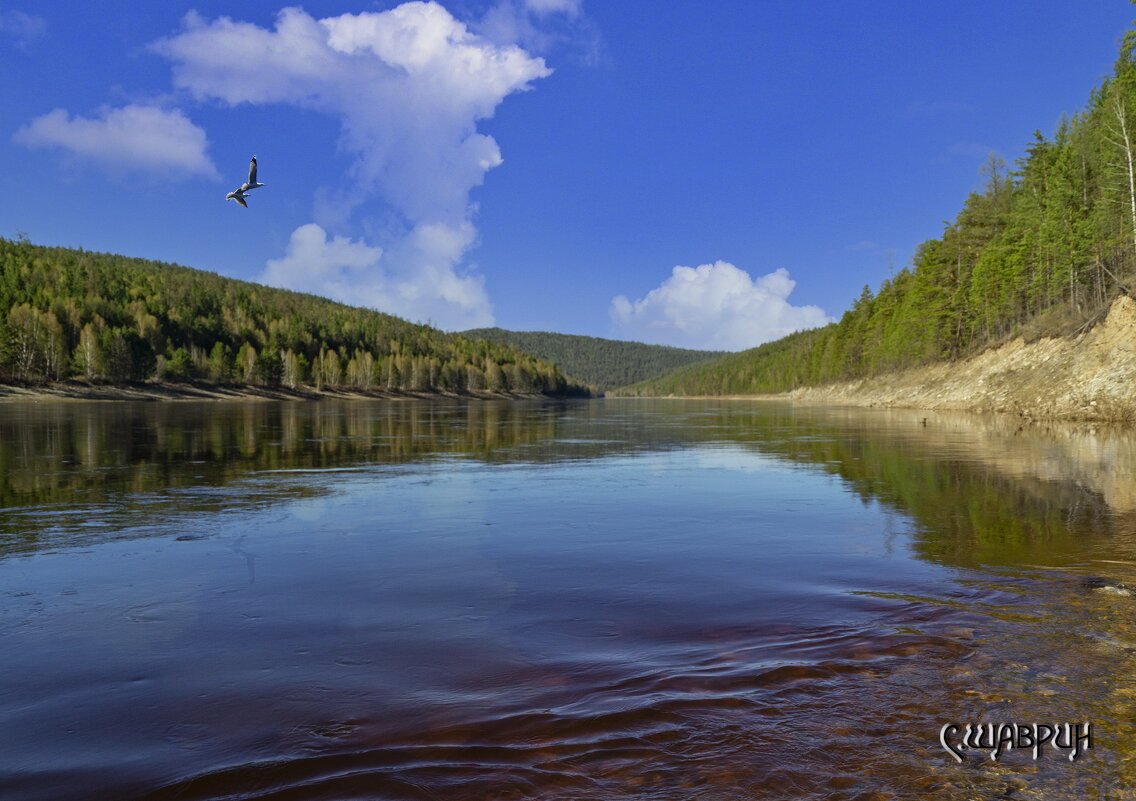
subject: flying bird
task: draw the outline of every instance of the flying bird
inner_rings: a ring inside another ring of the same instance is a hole
[[[250,161],[248,176],[248,180],[239,187],[226,195],[226,200],[234,200],[242,206],[248,208],[245,193],[253,189],[263,187],[265,184],[257,182],[257,162],[255,154]]]
[[[257,181],[257,160],[255,154],[251,159],[249,167],[248,178],[247,182],[242,185],[241,190],[246,191],[264,186],[264,184]]]
[[[248,209],[248,205],[245,199],[244,190],[243,186],[232,191],[226,195],[226,200],[234,200],[242,206]]]

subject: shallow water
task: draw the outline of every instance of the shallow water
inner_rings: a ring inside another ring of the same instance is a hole
[[[355,798],[1122,798],[1132,791],[1136,598],[1124,593],[1136,580],[1136,441],[1128,432],[921,413],[809,409],[764,402],[608,401],[582,402],[376,402],[272,404],[4,404],[0,415],[0,798],[336,799]],[[938,743],[945,723],[1092,722],[1093,748],[1072,762],[1059,752],[969,753],[961,766]]]

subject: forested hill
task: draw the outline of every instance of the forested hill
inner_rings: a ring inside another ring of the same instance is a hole
[[[722,356],[724,352],[693,350],[592,337],[544,332],[517,332],[496,328],[483,328],[462,332],[466,336],[510,345],[540,358],[554,363],[569,376],[603,391],[660,376],[677,367]]]
[[[31,382],[75,377],[117,383],[154,379],[252,385],[406,391],[499,391],[519,393],[586,394],[586,388],[567,379],[556,367],[506,345],[451,334],[374,311],[346,306],[320,297],[271,288],[180,266],[72,249],[45,247],[0,238],[0,380]]]
[[[919,245],[910,266],[883,283],[874,294],[868,286],[837,324],[805,332],[705,365],[693,366],[620,392],[639,395],[760,393],[875,375],[935,361],[959,358],[1022,333],[1065,333],[1092,322],[1115,296],[1136,284],[1136,30],[1126,33],[1112,75],[1090,93],[1086,108],[1061,122],[1050,139],[1037,132],[1022,158],[1010,170],[993,154],[985,167],[985,188],[968,196],[955,220],[937,237]]]

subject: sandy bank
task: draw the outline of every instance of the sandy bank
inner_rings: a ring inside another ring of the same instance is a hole
[[[1124,295],[1113,303],[1105,320],[1083,334],[1065,338],[1045,338],[1029,343],[1020,338],[966,360],[932,365],[906,371],[839,384],[798,389],[783,396],[799,402],[939,410],[1011,413],[1034,419],[1055,419],[1136,422],[1136,302]]]

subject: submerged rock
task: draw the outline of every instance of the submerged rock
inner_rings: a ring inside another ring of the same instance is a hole
[[[1086,576],[1081,581],[1081,586],[1085,589],[1093,591],[1118,595],[1123,596],[1131,596],[1135,594],[1134,588],[1121,582],[1101,576]]]

